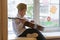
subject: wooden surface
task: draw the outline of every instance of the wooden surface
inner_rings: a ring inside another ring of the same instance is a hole
[[[48,36],[50,37],[46,37],[46,40],[60,40],[60,36]]]
[[[2,40],[7,40],[8,36],[7,37],[8,33],[7,31],[8,31],[7,27],[8,29],[8,25],[7,22],[8,24],[7,15],[7,0],[1,0],[1,21],[2,25],[1,23],[2,27],[1,25],[2,29]]]
[[[8,40],[36,40],[36,38],[28,38],[20,37],[19,38],[11,39]]]
[[[0,40],[2,40],[2,36],[1,33],[2,33],[1,30],[2,32],[1,27],[1,0],[0,1]]]
[[[35,38],[31,38],[21,37],[17,37],[19,38],[7,39],[10,40],[38,40]],[[46,37],[46,40],[60,40],[60,36],[49,36],[51,37]]]
[[[60,36],[47,36],[46,39],[57,39],[55,38],[59,39],[60,37]]]
[[[48,40],[60,40],[60,38],[55,38],[53,39],[45,39]]]

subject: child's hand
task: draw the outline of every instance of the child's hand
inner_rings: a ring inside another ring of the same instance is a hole
[[[20,24],[20,20],[18,19],[16,19],[15,22],[16,24]]]
[[[32,23],[34,23],[34,20],[29,21]]]
[[[24,19],[20,20],[20,22],[24,24],[26,21],[27,20]]]

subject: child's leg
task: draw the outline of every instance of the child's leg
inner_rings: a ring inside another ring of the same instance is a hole
[[[37,33],[38,35],[37,40],[46,40],[44,36],[43,37],[42,33],[35,29],[27,29],[19,36],[17,37],[26,37],[27,34]]]
[[[37,32],[38,34],[37,40],[46,40],[46,39],[42,34],[40,31],[36,30],[36,34]]]

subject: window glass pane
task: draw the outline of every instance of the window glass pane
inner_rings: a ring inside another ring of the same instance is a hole
[[[42,13],[48,13],[49,9],[48,10],[49,7],[48,6],[40,5],[40,13],[44,14]]]
[[[51,24],[49,24],[49,26],[54,27],[59,27],[59,5],[51,5],[49,6],[50,12],[49,12],[51,19],[50,23],[51,22]]]
[[[40,24],[45,27],[59,27],[59,0],[40,0]]]
[[[15,17],[17,15],[17,10],[16,7],[18,3],[24,3],[27,4],[28,8],[27,8],[27,16],[29,17],[30,16],[32,18],[32,14],[33,14],[33,8],[32,7],[33,7],[33,0],[20,0],[20,1],[17,0],[17,1],[16,0],[8,0],[8,17]],[[32,12],[32,13],[29,13]],[[28,15],[31,14],[31,15]],[[29,11],[30,11],[30,12]]]
[[[27,17],[32,19],[33,17],[33,4],[28,4],[27,8],[28,6],[26,15]]]
[[[16,17],[16,16],[18,12],[17,11],[17,7],[16,9],[17,4],[22,3],[28,4],[27,5],[27,9],[26,16],[30,19],[34,18],[33,17],[33,0],[8,0],[8,17]],[[16,36],[13,31],[12,22],[12,20],[10,19],[8,19],[8,39],[12,39],[12,38],[16,37]]]
[[[59,0],[50,0],[50,3],[57,4],[59,4]]]

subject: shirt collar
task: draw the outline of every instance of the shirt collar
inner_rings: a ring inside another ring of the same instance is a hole
[[[22,18],[23,19],[25,17],[21,17],[20,13],[19,15],[18,13],[17,16],[18,18]]]

